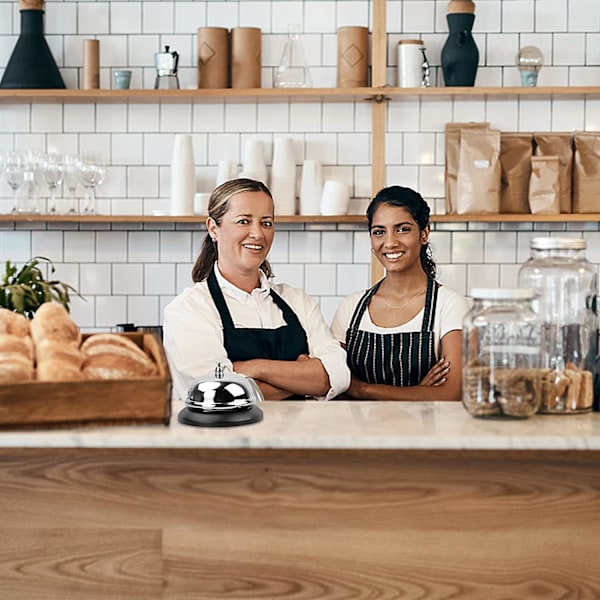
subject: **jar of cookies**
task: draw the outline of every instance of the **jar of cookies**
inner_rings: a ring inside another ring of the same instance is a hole
[[[544,341],[541,355],[543,372],[542,383],[542,401],[540,412],[556,414],[582,413],[592,409],[594,394],[594,374],[597,351],[598,328],[596,307],[598,288],[596,268],[585,258],[586,242],[583,238],[540,237],[530,240],[531,257],[521,267],[518,278],[520,285],[532,288],[537,294],[531,306],[542,320]]]
[[[463,404],[472,416],[479,417],[505,416],[519,418],[530,417],[538,411],[541,400],[541,380],[540,357],[542,328],[540,319],[532,309],[533,290],[520,288],[475,288],[471,293],[473,304],[464,321],[463,328]]]

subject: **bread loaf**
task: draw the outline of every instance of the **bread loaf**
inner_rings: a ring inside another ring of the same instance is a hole
[[[51,358],[38,363],[36,372],[37,380],[42,381],[79,381],[87,378],[81,368],[81,363],[76,363],[69,360],[65,360],[58,358]]]
[[[33,361],[22,354],[17,352],[8,352],[0,354],[0,383],[15,383],[29,381],[33,380],[34,376],[34,370]]]
[[[9,353],[16,353],[20,354],[25,358],[33,362],[34,354],[33,342],[30,337],[26,337],[10,334],[0,334],[0,360],[2,360],[4,354]]]
[[[0,334],[9,334],[16,335],[20,337],[25,337],[30,335],[30,321],[23,315],[2,307],[0,309]]]
[[[32,338],[36,345],[44,339],[50,339],[62,342],[72,342],[81,343],[81,334],[78,327],[63,306],[54,302],[46,302],[38,308],[30,325]]]
[[[143,377],[156,375],[158,370],[153,360],[138,346],[131,340],[126,337],[116,334],[95,334],[87,338],[80,347],[85,357],[83,365],[83,371],[88,378],[95,379],[117,379]]]

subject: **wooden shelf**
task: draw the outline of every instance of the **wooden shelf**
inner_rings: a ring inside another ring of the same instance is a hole
[[[199,103],[232,103],[271,102],[275,103],[288,102],[330,102],[371,101],[379,92],[371,88],[304,88],[298,89],[264,88],[259,89],[201,89],[160,90],[146,89],[114,90],[110,89],[85,90],[75,89],[32,90],[18,89],[0,89],[0,104],[17,103],[176,103],[194,102]]]
[[[485,98],[490,97],[552,99],[562,97],[577,99],[600,95],[600,86],[587,86],[563,87],[559,86],[545,87],[478,87],[439,87],[417,88],[405,88],[387,87],[381,90],[385,95],[385,100],[399,100],[412,97],[418,97],[430,99],[435,98]]]
[[[37,222],[62,223],[146,223],[204,223],[207,216],[200,215],[180,216],[162,215],[158,216],[142,215],[57,215],[35,214],[24,214],[18,215],[6,214],[0,216],[0,222],[31,223]],[[279,223],[365,223],[367,218],[363,215],[336,215],[332,216],[316,215],[277,215],[275,221]]]
[[[73,89],[57,90],[0,89],[0,104],[19,103],[181,103],[187,102],[206,103],[295,102],[333,102],[399,100],[412,97],[432,98],[501,97],[540,98],[553,98],[558,97],[581,98],[592,96],[600,96],[600,86],[553,87],[450,87],[404,88],[383,86],[379,87],[349,88],[296,88],[292,89],[274,88],[248,89],[195,89],[163,90],[143,89],[115,90],[109,89],[87,90]]]
[[[16,215],[6,214],[0,216],[0,222],[31,223],[37,222],[62,223],[170,223],[178,224],[193,223],[204,223],[206,216],[201,215],[181,216],[161,215],[157,216],[153,215],[46,215],[42,214],[36,215]],[[431,215],[431,222],[436,223],[466,223],[470,222],[493,223],[513,223],[546,222],[550,223],[563,222],[600,222],[600,213],[572,214],[507,214],[474,213],[470,214],[455,214]],[[366,215],[277,215],[276,223],[366,223]]]

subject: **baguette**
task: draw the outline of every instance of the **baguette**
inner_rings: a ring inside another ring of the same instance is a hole
[[[6,353],[15,353],[23,355],[23,357],[33,362],[34,354],[33,342],[30,337],[24,337],[12,334],[0,334],[0,356]]]
[[[85,358],[82,369],[88,378],[99,379],[117,379],[141,377],[156,375],[158,370],[155,363],[146,352],[131,340],[126,337],[116,334],[107,333],[91,335],[80,345]]]
[[[21,354],[14,352],[0,353],[0,383],[12,383],[30,381],[34,379],[34,371],[33,362]]]
[[[54,302],[46,302],[38,308],[30,325],[31,335],[36,345],[44,339],[51,339],[62,342],[75,342],[79,345],[81,342],[81,334],[78,327],[63,306]]]

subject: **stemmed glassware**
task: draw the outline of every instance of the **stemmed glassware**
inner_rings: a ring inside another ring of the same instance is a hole
[[[63,186],[67,191],[69,197],[67,213],[72,215],[78,213],[78,203],[77,192],[80,181],[79,171],[80,169],[80,161],[79,156],[68,154],[63,157]]]
[[[61,155],[50,153],[45,156],[42,165],[44,180],[50,191],[49,203],[47,209],[49,214],[57,214],[56,197],[56,192],[58,187],[62,184],[63,178],[63,163]]]
[[[79,172],[79,178],[85,190],[85,197],[83,207],[83,214],[95,214],[96,210],[96,187],[103,182],[105,175],[105,167],[104,162],[100,156],[94,153],[86,153],[81,158]]]
[[[24,181],[26,166],[26,159],[22,152],[15,151],[11,151],[6,153],[3,161],[6,181],[13,191],[13,198],[14,196],[12,211],[14,213],[18,212],[18,192]]]

